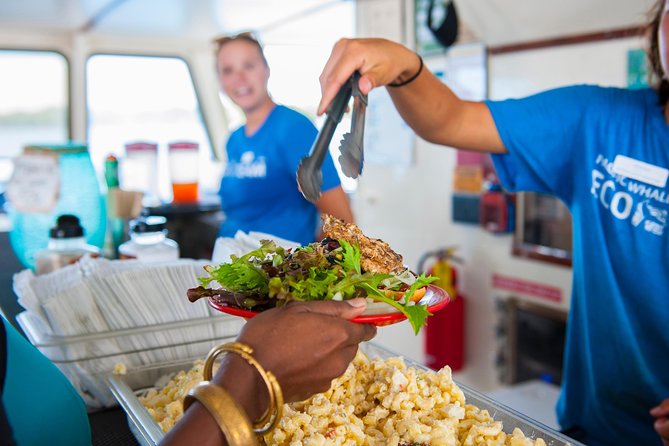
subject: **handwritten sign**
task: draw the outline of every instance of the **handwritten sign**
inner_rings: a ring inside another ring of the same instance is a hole
[[[6,197],[18,212],[42,213],[49,213],[54,209],[59,194],[60,188],[59,159],[57,155],[45,153],[27,153],[14,158],[14,169],[6,190]]]

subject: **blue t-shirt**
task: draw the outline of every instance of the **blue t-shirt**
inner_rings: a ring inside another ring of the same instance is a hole
[[[16,445],[91,446],[91,432],[85,404],[71,384],[58,368],[15,330],[4,318],[0,317],[6,331],[6,351],[7,359],[2,397],[2,402]]]
[[[511,190],[524,190],[556,195],[570,208],[573,218],[573,283],[571,307],[567,330],[562,390],[557,407],[559,421],[564,428],[576,425],[586,429],[588,446],[660,445],[661,441],[653,428],[653,420],[648,411],[669,396],[669,229],[666,224],[669,208],[669,189],[666,176],[669,165],[669,129],[656,93],[650,89],[630,90],[589,86],[577,86],[554,90],[523,99],[487,103],[509,154],[494,156],[496,169],[505,187]],[[630,167],[625,171],[613,166],[617,156]]]
[[[261,127],[251,136],[244,135],[245,128],[241,127],[231,134],[226,145],[228,162],[219,190],[226,219],[219,232],[219,236],[232,237],[238,230],[266,232],[285,239],[307,244],[315,240],[319,219],[317,208],[303,197],[298,188],[296,173],[301,159],[308,154],[317,135],[317,130],[307,117],[284,106],[277,105],[270,113]],[[340,185],[340,180],[329,152],[323,164],[323,192]]]

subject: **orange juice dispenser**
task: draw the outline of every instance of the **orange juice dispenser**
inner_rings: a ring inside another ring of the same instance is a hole
[[[198,143],[192,142],[181,141],[169,143],[169,165],[173,196],[173,203],[196,203],[199,197],[198,186],[198,175],[199,147]]]

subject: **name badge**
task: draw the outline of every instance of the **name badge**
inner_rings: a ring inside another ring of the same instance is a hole
[[[657,166],[622,155],[617,155],[614,160],[612,169],[614,173],[658,187],[663,188],[666,186],[669,175],[669,169]]]

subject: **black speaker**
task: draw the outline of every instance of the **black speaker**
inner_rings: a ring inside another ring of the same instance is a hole
[[[435,4],[435,0],[430,0],[427,12],[427,25],[437,41],[446,49],[453,45],[457,39],[458,33],[458,18],[455,6],[452,0],[442,5],[446,8],[446,12],[443,21],[440,26],[433,23],[432,15]]]

